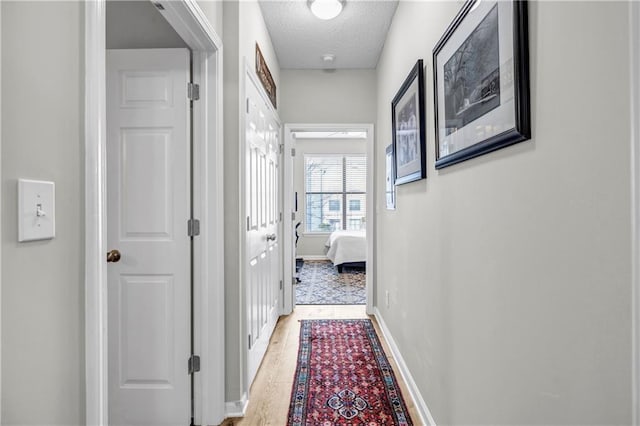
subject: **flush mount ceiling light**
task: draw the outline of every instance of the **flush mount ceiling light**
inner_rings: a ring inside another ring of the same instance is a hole
[[[314,15],[320,19],[325,20],[329,20],[334,18],[340,14],[343,8],[343,1],[339,0],[309,0],[308,3],[309,7]]]

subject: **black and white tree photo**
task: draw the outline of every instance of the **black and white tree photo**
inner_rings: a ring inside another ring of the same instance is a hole
[[[446,130],[444,134],[448,135],[465,126],[500,105],[499,33],[498,28],[498,8],[496,4],[492,9],[444,65],[445,123]]]

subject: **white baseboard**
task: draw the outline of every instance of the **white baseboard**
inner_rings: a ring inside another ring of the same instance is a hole
[[[432,416],[428,407],[418,388],[403,358],[401,353],[392,336],[390,331],[386,325],[377,307],[374,307],[374,315],[381,329],[383,336],[390,348],[396,363],[400,371],[401,376],[404,381],[415,404],[422,423],[428,426],[436,426],[436,423]]]
[[[327,256],[323,255],[304,255],[301,257],[305,260],[309,260],[311,261],[314,260],[329,260]]]
[[[243,417],[245,416],[248,403],[248,396],[246,392],[242,395],[241,400],[235,401],[225,402],[225,418],[238,417]]]

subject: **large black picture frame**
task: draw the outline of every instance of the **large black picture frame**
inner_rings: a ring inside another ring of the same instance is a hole
[[[394,158],[394,180],[396,185],[403,184],[426,178],[425,104],[424,66],[423,60],[419,58],[392,101],[392,139]]]
[[[436,169],[441,169],[531,138],[528,27],[528,2],[524,0],[499,1],[491,0],[468,0],[457,15],[433,50],[434,110],[436,133]]]

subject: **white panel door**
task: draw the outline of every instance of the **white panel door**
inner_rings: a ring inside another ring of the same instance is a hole
[[[248,341],[248,384],[252,383],[253,379],[263,357],[279,314],[280,282],[282,276],[280,247],[279,190],[280,179],[279,154],[280,126],[274,112],[268,106],[264,98],[258,91],[253,80],[247,76],[246,83],[247,108],[246,113],[246,152],[245,199],[247,225],[246,240],[246,289]]]
[[[111,425],[166,425],[185,426],[190,424],[190,378],[187,367],[191,350],[190,297],[190,239],[187,235],[187,222],[190,215],[190,131],[187,92],[190,58],[187,49],[107,50],[107,248],[120,250],[121,260],[108,264],[108,315],[109,421]]]

